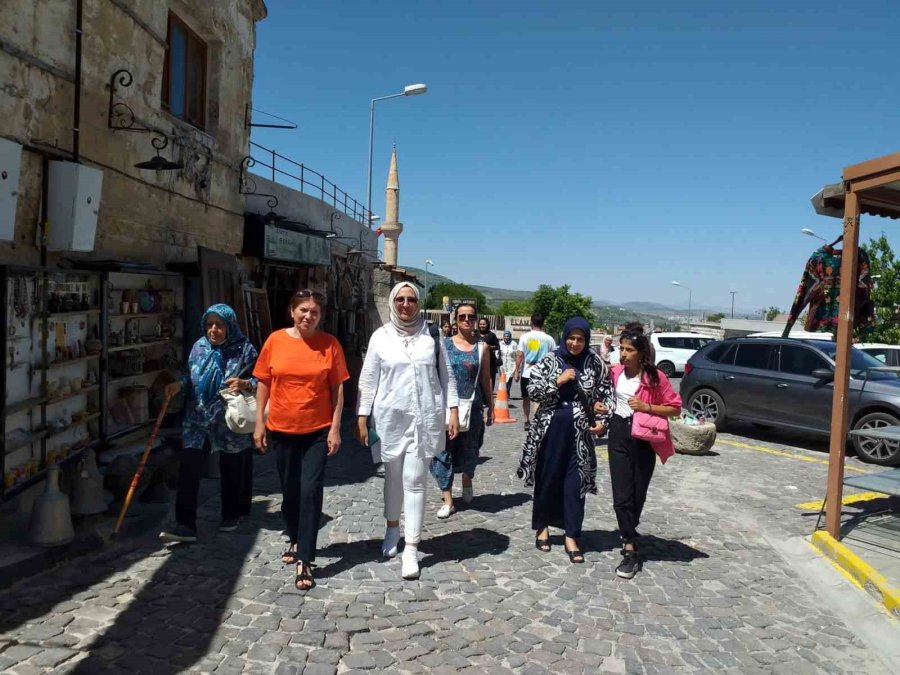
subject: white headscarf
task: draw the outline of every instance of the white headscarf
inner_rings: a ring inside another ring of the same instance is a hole
[[[410,337],[418,334],[421,330],[424,323],[424,319],[418,310],[414,317],[408,320],[402,319],[397,311],[394,300],[402,288],[410,288],[419,300],[419,291],[415,286],[407,282],[400,282],[394,286],[389,295],[390,322],[400,337]]]

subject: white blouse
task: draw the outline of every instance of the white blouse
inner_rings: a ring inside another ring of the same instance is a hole
[[[629,399],[635,396],[640,385],[641,379],[641,373],[632,378],[627,377],[623,370],[620,374],[615,384],[616,404],[615,414],[622,418],[627,419],[633,416],[633,411],[628,403]]]
[[[359,381],[358,415],[371,416],[377,433],[381,441],[381,460],[388,461],[410,451],[430,458],[445,448],[445,423],[447,407],[458,407],[459,403],[455,380],[448,363],[444,340],[440,339],[440,363],[435,366],[435,343],[426,326],[412,338],[401,338],[389,324],[375,331],[371,337]]]

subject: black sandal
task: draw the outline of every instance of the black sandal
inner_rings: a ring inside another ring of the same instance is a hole
[[[306,571],[302,571],[296,574],[294,583],[296,590],[305,592],[310,590],[316,586],[315,581],[312,575],[310,566],[301,563],[297,566],[302,570],[308,570]],[[308,581],[309,585],[305,585]],[[303,587],[300,583],[304,583]]]
[[[536,536],[535,541],[535,545],[537,549],[543,552],[550,552],[551,550],[550,540],[549,537],[545,538],[540,538]]]
[[[296,547],[292,550],[289,546],[289,549],[285,551],[281,554],[281,560],[283,564],[288,565],[292,564],[296,564]]]
[[[568,548],[564,548],[569,557],[571,563],[576,564],[582,564],[585,562],[584,553],[579,549],[569,550]]]

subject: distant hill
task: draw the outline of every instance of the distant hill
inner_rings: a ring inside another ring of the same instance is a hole
[[[611,327],[632,321],[639,321],[646,325],[652,324],[664,327],[675,327],[667,317],[674,315],[686,315],[687,311],[652,302],[635,302],[616,304],[605,301],[595,301],[593,307],[600,324]],[[505,301],[518,301],[529,300],[534,292],[490,287],[473,284],[467,284],[483,294],[491,307],[496,307]],[[442,283],[466,283],[465,281],[459,282],[442,275],[429,271],[428,278],[429,287]],[[421,283],[425,283],[425,269],[407,266],[403,268],[416,275]]]

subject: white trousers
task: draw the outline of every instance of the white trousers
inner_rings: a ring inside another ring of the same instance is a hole
[[[421,456],[417,453],[404,453],[399,457],[384,463],[385,473],[384,491],[385,517],[388,521],[400,521],[401,508],[405,514],[404,529],[404,538],[407,544],[417,545],[420,539],[425,509],[425,498],[428,472],[427,463],[431,459]]]

